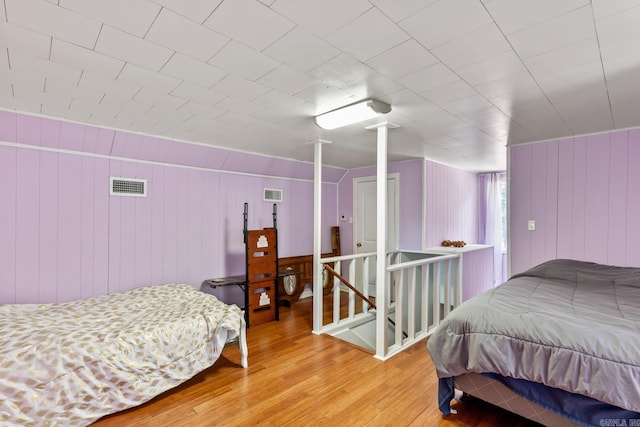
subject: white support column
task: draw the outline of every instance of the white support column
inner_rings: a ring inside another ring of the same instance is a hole
[[[386,227],[387,219],[387,150],[388,128],[389,123],[385,122],[377,126],[377,213],[377,231],[376,238],[377,242],[376,277],[376,357],[384,359],[387,352],[387,333],[388,303],[386,261],[387,263],[386,251],[387,231]]]
[[[313,333],[319,334],[322,328],[323,312],[322,267],[320,262],[321,256],[321,222],[322,200],[322,144],[330,141],[318,140],[314,142],[314,233],[313,256]]]

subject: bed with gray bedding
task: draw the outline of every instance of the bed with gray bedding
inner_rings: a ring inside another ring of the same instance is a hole
[[[426,343],[440,379],[440,408],[446,415],[450,410],[449,404],[453,394],[453,378],[469,372],[492,374],[536,384],[582,396],[625,410],[628,417],[636,417],[640,422],[640,268],[616,267],[571,260],[552,260],[513,277],[505,283],[460,305],[444,319]],[[590,424],[578,419],[581,424]]]

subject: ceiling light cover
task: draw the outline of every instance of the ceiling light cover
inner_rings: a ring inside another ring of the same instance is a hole
[[[385,114],[391,111],[391,105],[374,99],[368,99],[319,115],[315,117],[315,123],[320,127],[324,129],[329,130],[377,117],[378,115]]]

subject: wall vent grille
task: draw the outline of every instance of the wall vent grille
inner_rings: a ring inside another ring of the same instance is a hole
[[[141,179],[110,177],[110,195],[117,196],[147,197],[147,180]]]
[[[264,188],[263,195],[263,199],[264,201],[275,202],[282,202],[282,199],[283,193],[282,189],[276,189]]]

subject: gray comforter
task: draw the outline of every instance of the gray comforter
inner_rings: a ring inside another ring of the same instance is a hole
[[[512,278],[504,284],[465,302],[444,319],[428,341],[427,346],[435,365],[439,378],[448,378],[468,372],[490,372],[541,383],[549,386],[584,395],[633,411],[640,411],[640,268],[615,267],[570,260],[554,260],[542,264]]]

